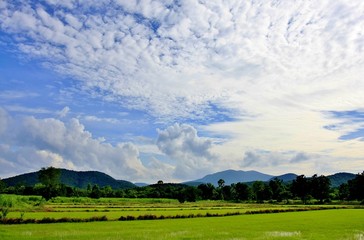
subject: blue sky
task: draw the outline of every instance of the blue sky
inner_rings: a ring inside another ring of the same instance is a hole
[[[341,171],[357,173],[364,170],[364,22],[362,1],[193,1],[162,1],[104,0],[95,2],[71,0],[13,1],[0,1],[0,178],[52,166],[81,170],[96,170],[105,172],[116,178],[133,181],[155,182],[160,179],[175,182],[196,179],[213,172],[229,169],[254,170],[277,175],[289,172],[300,174],[328,174]]]

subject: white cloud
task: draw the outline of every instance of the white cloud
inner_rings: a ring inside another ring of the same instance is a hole
[[[133,143],[119,143],[114,146],[99,139],[95,139],[90,132],[86,131],[84,127],[78,120],[74,118],[67,122],[63,122],[55,118],[39,119],[30,116],[19,119],[11,118],[4,109],[0,109],[0,121],[2,127],[0,130],[1,139],[0,144],[1,149],[0,156],[2,169],[0,173],[2,176],[14,173],[23,173],[24,171],[37,170],[42,167],[52,165],[56,167],[61,167],[82,170],[96,170],[103,171],[119,179],[134,180],[155,180],[156,176],[153,167],[158,166],[157,172],[161,173],[172,167],[160,163],[155,159],[148,165],[148,169],[144,166],[140,160],[140,154],[138,149]],[[165,165],[165,169],[161,168]]]
[[[30,92],[18,91],[13,91],[9,90],[7,91],[2,91],[0,94],[0,99],[6,99],[6,100],[10,99],[14,99],[29,98],[35,97],[39,96],[39,94]]]
[[[207,107],[209,102],[215,102],[226,107],[234,107],[233,102],[239,103],[238,110],[255,111],[252,107],[243,103],[256,100],[248,92],[253,92],[264,100],[270,101],[272,97],[286,99],[291,95],[306,98],[321,91],[323,85],[333,90],[322,96],[316,94],[315,99],[319,103],[338,94],[335,90],[345,87],[353,94],[359,94],[357,88],[350,83],[354,81],[361,86],[357,75],[341,79],[335,76],[337,72],[350,68],[362,68],[363,34],[361,11],[364,7],[362,3],[355,1],[351,3],[340,1],[336,2],[324,1],[319,3],[307,1],[298,3],[281,1],[262,4],[246,2],[220,1],[201,3],[197,1],[184,1],[177,5],[153,1],[149,2],[117,1],[117,5],[123,8],[112,7],[89,11],[92,6],[81,2],[77,11],[67,8],[73,4],[70,0],[65,8],[58,4],[56,13],[49,14],[41,4],[35,9],[25,2],[21,9],[9,5],[7,11],[3,10],[1,14],[3,29],[26,36],[28,41],[19,41],[19,48],[28,54],[40,57],[51,64],[58,71],[72,75],[84,82],[85,87],[102,89],[119,101],[119,96],[128,98],[122,103],[128,107],[142,109],[159,118],[204,117],[198,114]],[[345,103],[344,108],[352,108],[363,102],[363,97],[359,97],[358,104]],[[301,104],[303,100],[295,99]],[[50,0],[51,5],[57,4]]]
[[[120,122],[118,119],[112,118],[102,118],[95,116],[86,116],[83,118],[87,121],[96,122],[105,122],[113,124],[121,123]]]
[[[65,107],[60,111],[56,114],[58,114],[60,118],[62,118],[66,117],[69,112],[70,112],[70,108],[67,106]]]
[[[169,123],[180,119],[195,120],[208,120],[215,117],[212,105],[231,113],[236,118],[234,122],[219,122],[201,127],[208,133],[230,137],[224,144],[214,145],[206,139],[200,139],[193,128],[180,124],[159,132],[159,148],[166,154],[174,158],[185,172],[193,171],[206,166],[210,167],[208,158],[217,155],[222,159],[231,159],[225,165],[238,166],[244,153],[254,149],[264,149],[270,152],[292,151],[322,156],[330,156],[334,159],[348,157],[353,159],[352,166],[357,166],[357,161],[363,158],[363,142],[355,140],[343,141],[338,140],[341,136],[362,128],[362,123],[346,121],[325,114],[330,111],[363,111],[364,101],[363,89],[364,63],[363,59],[364,43],[364,2],[360,1],[258,1],[182,1],[175,5],[173,1],[105,1],[77,3],[77,8],[72,8],[76,2],[67,0],[62,3],[49,0],[48,4],[56,7],[54,12],[47,12],[43,2],[35,4],[25,1],[20,7],[10,2],[0,6],[0,28],[12,37],[20,51],[43,62],[49,67],[61,73],[78,79],[81,83],[81,89],[94,97],[99,96],[108,101],[118,102],[127,108],[145,111],[156,118],[158,122]],[[89,120],[102,120],[99,116],[89,116]],[[330,125],[337,125],[336,129],[323,128]],[[173,139],[173,134],[178,132],[182,134]]]
[[[177,178],[191,179],[193,177],[200,177],[203,173],[207,174],[214,169],[217,159],[218,158],[211,153],[212,143],[211,139],[199,137],[195,128],[186,124],[175,124],[163,130],[158,130],[158,137],[156,143],[160,151],[162,152],[174,160],[176,167],[174,175]]]
[[[3,133],[7,130],[8,120],[9,122],[8,118],[9,118],[7,113],[4,109],[0,108],[0,137],[2,133]]]
[[[18,105],[8,105],[4,107],[9,111],[12,112],[17,112],[35,114],[48,114],[52,113],[51,110],[39,107],[37,108],[26,107]]]

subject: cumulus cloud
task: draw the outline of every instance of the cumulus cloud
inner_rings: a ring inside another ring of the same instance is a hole
[[[22,171],[37,170],[42,167],[50,165],[57,167],[61,167],[82,170],[96,170],[103,171],[119,179],[136,180],[153,179],[156,177],[153,167],[158,167],[159,174],[165,170],[163,166],[170,170],[170,166],[159,163],[157,159],[153,160],[148,169],[143,165],[140,159],[140,154],[137,146],[131,143],[119,143],[115,146],[98,139],[93,138],[92,134],[86,130],[82,124],[75,118],[65,122],[53,118],[39,119],[29,116],[19,119],[10,117],[5,110],[0,109],[0,121],[1,125],[0,134],[1,138],[0,145],[1,149],[0,154],[2,169],[0,173],[2,176],[17,173],[22,173]]]
[[[207,138],[200,137],[197,135],[197,131],[193,126],[186,124],[177,124],[177,123],[163,130],[158,130],[158,137],[156,143],[160,151],[176,161],[175,177],[180,178],[200,177],[202,173],[208,173],[214,169],[214,164],[218,158],[211,153],[212,145],[212,141]]]

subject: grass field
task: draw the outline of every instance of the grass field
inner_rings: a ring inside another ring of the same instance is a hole
[[[364,210],[360,209],[340,209],[336,210],[330,210],[268,214],[246,215],[225,217],[182,219],[152,220],[123,222],[117,221],[84,223],[38,224],[8,225],[0,225],[0,239],[4,240],[11,239],[85,239],[89,240],[96,239],[212,239],[329,239],[337,239],[360,240],[364,239]]]
[[[87,198],[56,198],[48,202],[41,201],[40,197],[30,196],[1,195],[2,199],[12,200],[13,205],[6,218],[38,219],[51,218],[58,219],[65,218],[86,219],[98,216],[106,216],[108,222],[67,223],[0,225],[0,239],[88,239],[223,239],[335,239],[364,240],[364,209],[360,209],[358,205],[327,205],[314,207],[337,208],[339,209],[329,210],[248,215],[246,211],[285,210],[294,211],[298,209],[309,209],[314,206],[295,204],[271,204],[235,203],[220,201],[202,201],[180,204],[177,200],[165,199],[128,199],[122,198],[118,199],[112,198],[93,199]],[[144,215],[165,216],[184,216],[193,215],[194,218],[130,221],[115,221],[122,216],[132,216],[136,217]],[[217,214],[222,215],[239,212],[240,216],[216,217],[202,217],[208,214]]]
[[[234,203],[223,201],[201,201],[190,203],[180,203],[176,200],[168,199],[137,199],[115,198],[103,198],[99,199],[81,198],[68,198],[60,197],[48,202],[42,202],[39,197],[33,197],[10,195],[2,195],[14,203],[12,208],[6,218],[41,219],[46,217],[55,219],[66,218],[74,218],[85,219],[93,217],[97,217],[106,216],[108,220],[118,220],[121,216],[125,217],[130,216],[136,217],[146,215],[153,215],[157,217],[163,216],[166,217],[196,215],[201,215],[212,214],[225,215],[229,213],[238,213],[242,214],[248,211],[255,211],[269,209],[286,209],[311,208],[312,206],[294,204],[286,205],[276,204]]]

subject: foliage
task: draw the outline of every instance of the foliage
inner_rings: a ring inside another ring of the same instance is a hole
[[[283,180],[276,178],[269,180],[269,186],[271,190],[272,195],[271,197],[279,202],[280,202],[287,197],[286,193],[287,193],[286,187],[283,183]]]
[[[329,198],[330,186],[330,179],[327,177],[322,175],[318,177],[316,174],[314,175],[313,175],[310,181],[310,183],[312,195],[314,198],[320,200],[320,203],[323,203],[323,200]]]
[[[55,168],[51,166],[51,167],[46,168],[42,168],[38,173],[38,176],[39,180],[43,185],[48,186],[54,186],[58,184],[59,184],[60,178],[60,169]]]
[[[6,183],[5,182],[1,180],[1,177],[0,180],[0,193],[4,192],[4,191],[6,188]]]
[[[44,186],[41,190],[41,194],[44,199],[48,200],[52,198],[57,196],[59,192],[59,188],[60,170],[56,168],[52,167],[47,167],[49,168],[43,168],[39,171],[38,176],[39,180]]]
[[[235,191],[234,190],[235,196],[234,194],[234,199],[238,201],[246,201],[250,198],[251,192],[250,194],[250,189],[248,185],[240,182],[233,185],[232,186]]]
[[[284,200],[287,204],[290,199],[300,198],[305,204],[310,199],[314,198],[321,203],[330,201],[330,199],[353,200],[363,200],[363,173],[358,175],[347,183],[337,188],[332,188],[330,178],[322,176],[313,175],[310,179],[303,175],[297,177],[290,183],[286,183],[277,178],[272,179],[268,182],[257,181],[250,183],[244,183],[240,182],[235,184],[226,185],[224,179],[219,179],[217,188],[212,183],[201,184],[196,187],[179,184],[165,183],[161,180],[152,185],[141,187],[137,187],[126,189],[116,189],[111,186],[102,186],[88,183],[85,188],[72,187],[59,182],[59,170],[63,175],[63,169],[50,168],[39,170],[39,178],[43,183],[32,186],[20,185],[7,187],[2,191],[5,193],[23,195],[39,195],[44,197],[44,199],[49,200],[57,196],[72,197],[89,197],[97,199],[106,197],[119,198],[158,198],[175,199],[182,203],[189,202],[194,202],[198,200],[221,200],[238,202],[245,201],[254,201],[261,203],[268,201],[281,202]],[[337,174],[338,177],[343,174]]]
[[[87,171],[83,172],[64,169],[59,169],[60,173],[60,177],[59,181],[63,184],[75,188],[86,189],[88,184],[97,185],[101,187],[110,186],[115,190],[132,188],[137,187],[130,182],[122,180],[116,180],[110,176],[104,173],[95,171]],[[18,185],[23,186],[33,186],[36,184],[40,183],[38,175],[39,175],[39,171],[37,172],[27,173],[5,179],[2,180],[10,187],[14,187]]]
[[[6,219],[7,216],[9,212],[10,208],[14,207],[13,206],[13,203],[11,199],[3,197],[4,196],[0,195],[0,219],[2,220]]]
[[[293,180],[291,187],[291,191],[293,195],[298,197],[303,201],[301,202],[306,203],[307,200],[309,195],[310,195],[310,191],[309,180],[304,176],[306,175],[299,175],[301,176],[297,176],[295,180]]]
[[[362,201],[363,199],[364,201],[364,171],[361,173],[356,175],[356,176],[353,180],[349,180],[348,182],[349,194],[350,199],[354,199]]]

